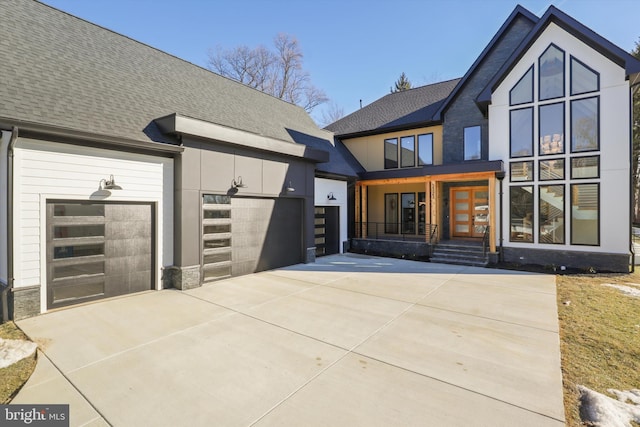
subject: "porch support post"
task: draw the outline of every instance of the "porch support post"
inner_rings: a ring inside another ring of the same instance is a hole
[[[361,220],[363,225],[362,234],[362,238],[367,239],[368,230],[367,207],[368,207],[367,196],[367,186],[362,184],[361,191]]]
[[[356,182],[356,197],[355,210],[356,218],[355,216],[356,228],[356,237],[362,237],[362,218],[360,214],[360,198],[361,188],[362,188],[359,182]]]
[[[430,238],[431,232],[431,182],[429,177],[425,177],[425,236],[425,240],[428,244]],[[426,225],[430,225],[428,229]]]
[[[496,205],[496,180],[495,175],[489,176],[489,197],[490,227],[489,244],[489,248],[491,253],[496,253],[496,216],[497,212]]]

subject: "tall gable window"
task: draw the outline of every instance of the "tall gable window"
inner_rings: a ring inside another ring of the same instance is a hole
[[[577,95],[599,91],[599,74],[572,56],[571,59],[571,95]]]
[[[384,165],[385,169],[396,168],[398,167],[398,142],[397,138],[390,138],[384,140]]]
[[[465,127],[464,130],[464,160],[477,160],[481,158],[481,126]]]
[[[552,43],[539,58],[539,101],[563,97],[565,92],[564,88],[565,72],[564,61],[565,56],[564,51],[560,49]]]
[[[510,96],[510,105],[516,105],[528,103],[533,102],[533,79],[534,71],[532,66],[524,75],[520,80],[510,91],[509,98]]]
[[[565,51],[551,43],[509,92],[510,116],[510,191],[510,241],[526,243],[600,246],[600,241],[600,153],[600,74],[572,55],[569,61],[565,61]],[[534,91],[534,76],[537,72],[538,90]],[[565,80],[568,75],[567,83],[569,90],[565,90]]]

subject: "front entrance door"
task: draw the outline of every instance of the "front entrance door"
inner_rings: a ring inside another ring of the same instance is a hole
[[[451,237],[458,237],[477,238],[482,237],[489,222],[488,187],[484,186],[482,187],[463,187],[451,188],[450,201],[451,199]]]

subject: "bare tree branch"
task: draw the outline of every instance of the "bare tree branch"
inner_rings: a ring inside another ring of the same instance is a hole
[[[318,105],[325,103],[328,99],[323,91],[313,86],[309,74],[302,67],[303,54],[296,37],[280,33],[274,39],[274,52],[263,46],[259,46],[253,49],[242,45],[226,50],[219,47],[209,51],[208,68],[222,75],[286,101],[300,106],[310,113]]]

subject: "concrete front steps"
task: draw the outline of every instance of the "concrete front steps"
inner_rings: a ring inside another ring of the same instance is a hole
[[[432,255],[429,261],[436,263],[463,265],[485,267],[488,263],[488,256],[483,253],[483,248],[481,243],[473,241],[447,241],[438,243],[434,246]]]

